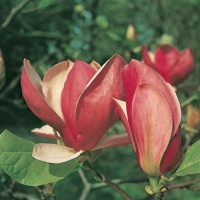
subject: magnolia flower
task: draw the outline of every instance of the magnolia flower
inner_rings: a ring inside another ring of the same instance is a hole
[[[194,68],[194,58],[192,53],[190,49],[188,48],[181,52],[175,47],[170,45],[162,45],[156,50],[155,54],[148,53],[147,50],[146,46],[142,46],[142,52],[144,63],[151,67],[159,73],[165,80],[167,82],[174,86],[176,86],[187,78]]]
[[[3,58],[1,50],[0,51],[0,89],[4,86],[5,80],[5,70]]]
[[[150,176],[159,176],[168,172],[178,165],[182,157],[181,146],[181,132],[179,126],[180,125],[181,113],[179,102],[173,89],[170,84],[166,83],[160,75],[152,69],[139,61],[133,60],[129,64],[124,67],[122,71],[122,75],[124,84],[126,102],[115,99],[117,108],[123,123],[127,131],[137,156],[138,164],[145,173]]]
[[[50,68],[44,76],[42,81],[28,60],[24,59],[24,66],[21,77],[22,94],[29,108],[36,116],[49,125],[39,129],[33,130],[35,134],[45,137],[55,137],[54,133],[63,139],[64,143],[67,147],[61,145],[51,144],[36,144],[33,151],[33,156],[38,159],[48,162],[55,162],[53,163],[64,162],[78,156],[84,151],[90,151],[98,148],[102,148],[108,146],[123,145],[128,143],[128,137],[124,134],[105,138],[101,138],[109,128],[115,123],[118,118],[118,114],[113,101],[112,97],[119,99],[123,99],[124,95],[123,89],[123,85],[121,77],[121,71],[125,63],[124,59],[117,55],[114,55],[101,67],[97,62],[93,61],[90,65],[84,62],[77,60],[74,63],[68,60],[57,64]]]

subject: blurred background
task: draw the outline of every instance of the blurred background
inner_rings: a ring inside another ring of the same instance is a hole
[[[36,118],[27,107],[21,95],[20,78],[23,59],[29,59],[37,71],[42,77],[46,70],[58,62],[69,59],[73,61],[77,59],[89,62],[94,60],[102,64],[114,54],[116,53],[124,57],[127,62],[133,59],[142,60],[141,47],[144,43],[152,52],[160,45],[164,43],[172,44],[180,50],[191,47],[195,58],[195,70],[187,80],[181,86],[177,93],[181,102],[197,91],[200,74],[200,53],[199,49],[200,33],[199,14],[200,6],[199,0],[134,0],[67,0],[0,0],[0,47],[2,52],[5,68],[5,74],[1,76],[0,88],[0,131],[7,129],[15,134],[38,143],[44,140],[31,134],[31,129],[42,126],[43,122]],[[81,194],[83,187],[80,172],[75,172],[65,179],[54,184],[53,190],[43,186],[37,188],[24,186],[14,182],[0,170],[0,199],[33,199],[82,200],[86,199],[91,200],[106,199],[104,200],[123,199],[110,188],[104,187],[92,190],[85,198]],[[110,179],[120,179],[122,188],[129,193],[133,199],[151,199],[144,190],[144,186],[148,184],[145,176],[138,167],[135,159],[135,155],[131,146],[110,148],[103,151],[101,157],[92,165]],[[170,199],[177,200],[200,199],[200,184],[195,184],[196,189],[182,188],[171,190],[165,195],[164,200]],[[110,129],[108,133],[121,133],[125,131],[120,121]],[[85,175],[89,182],[96,183],[92,176],[85,171]],[[191,180],[196,177],[186,177],[177,179],[177,182]]]

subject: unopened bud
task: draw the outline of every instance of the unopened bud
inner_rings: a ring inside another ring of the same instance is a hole
[[[154,193],[151,187],[149,186],[145,186],[145,190],[148,194],[153,195]]]
[[[163,187],[162,189],[161,187],[161,192],[163,193],[167,191],[168,190],[167,187]]]
[[[197,128],[198,124],[199,126],[200,118],[200,114],[199,110],[194,107],[190,104],[187,106],[187,111],[186,120],[189,127],[193,128]]]
[[[129,24],[127,28],[126,37],[128,40],[134,41],[136,38],[136,32],[135,27],[131,24]]]
[[[51,184],[44,184],[44,186],[46,190],[48,193],[49,194],[53,194],[53,188]]]

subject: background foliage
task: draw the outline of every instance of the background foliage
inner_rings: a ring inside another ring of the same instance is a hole
[[[6,71],[6,82],[0,93],[0,127],[1,133],[5,128],[24,138],[37,142],[44,140],[34,136],[30,132],[31,128],[39,127],[44,124],[32,114],[27,107],[21,95],[20,78],[23,58],[29,59],[33,65],[42,76],[47,69],[58,62],[68,59],[74,60],[79,59],[88,62],[95,60],[102,64],[111,56],[116,52],[125,58],[128,63],[132,59],[141,59],[140,45],[146,44],[152,50],[164,42],[170,43],[176,46],[181,50],[187,47],[191,47],[195,57],[195,70],[187,81],[180,88],[189,85],[195,86],[199,85],[199,71],[200,54],[199,47],[200,35],[199,16],[200,4],[198,0],[179,0],[175,1],[169,0],[98,0],[37,0],[33,1],[27,0],[0,0],[0,47],[3,54]],[[131,146],[115,148],[107,149],[103,151],[102,156],[93,164],[106,176],[111,179],[116,179],[120,178],[125,179],[129,178],[133,180],[146,180],[145,176],[137,166],[134,158],[135,156]],[[7,199],[41,199],[40,188],[48,198],[54,198],[45,193],[44,186],[38,188],[28,187],[12,182],[7,175],[0,171],[0,197]],[[55,184],[54,192],[58,200],[71,199],[77,199],[80,197],[83,185],[78,173],[75,172],[67,178]],[[186,187],[172,190],[166,194],[164,199],[166,200],[173,196],[173,200],[184,199],[198,199],[199,195],[200,184],[196,184],[192,189]],[[149,199],[144,190],[145,182],[137,184],[131,182],[122,184],[122,188],[130,194],[135,199]],[[87,199],[118,199],[122,199],[119,195],[115,193],[109,188],[103,188],[91,192]],[[133,24],[137,32],[135,41],[128,40],[126,37],[127,28],[129,24]],[[181,102],[191,94],[196,92],[196,90],[186,90],[178,93]],[[123,127],[119,121],[109,132],[124,132]],[[179,178],[174,181],[189,181],[197,176]],[[95,182],[91,176],[86,173],[87,178],[91,182]],[[194,140],[199,138],[197,135]],[[195,104],[199,107],[199,103]],[[183,123],[185,118],[183,115]]]

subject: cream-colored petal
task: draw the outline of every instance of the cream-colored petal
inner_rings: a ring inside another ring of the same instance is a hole
[[[82,150],[78,151],[78,152],[71,148],[65,146],[54,144],[49,144],[39,143],[41,144],[37,144],[34,146],[32,155],[35,159],[50,163],[61,163],[66,162],[73,159],[77,157],[83,152]]]
[[[56,139],[56,136],[55,135],[52,127],[48,125],[45,125],[40,128],[36,128],[30,131],[33,133],[41,137],[50,138]],[[60,138],[60,135],[57,131],[57,134]]]
[[[51,107],[59,116],[60,118],[64,120],[63,117],[60,104],[61,93],[63,89],[64,85],[64,84],[67,79],[68,74],[72,68],[74,63],[70,61],[63,61],[65,62],[61,62],[55,65],[49,70],[47,72],[44,77],[42,84],[42,88],[45,100]]]
[[[101,67],[101,65],[97,62],[93,60],[90,64],[91,68],[92,66],[97,72]]]

